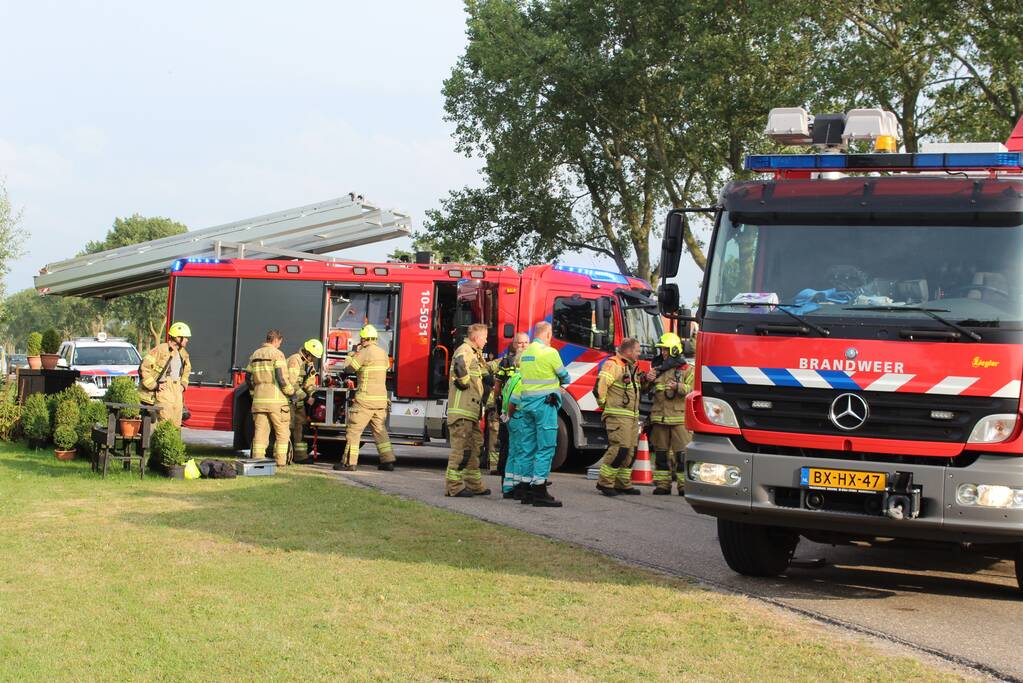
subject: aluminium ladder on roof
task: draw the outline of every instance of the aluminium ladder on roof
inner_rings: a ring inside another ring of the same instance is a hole
[[[36,289],[43,294],[102,298],[106,299],[165,286],[171,265],[179,258],[219,258],[231,255],[231,250],[246,258],[304,258],[409,235],[411,221],[408,215],[394,210],[383,210],[353,193],[344,197],[142,243],[82,256],[46,265],[34,279]]]

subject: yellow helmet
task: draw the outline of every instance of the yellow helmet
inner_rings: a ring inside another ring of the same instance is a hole
[[[667,348],[671,356],[682,354],[683,347],[681,338],[675,333],[669,332],[662,334],[655,346],[659,348]]]
[[[311,355],[318,359],[322,358],[323,352],[323,345],[321,341],[317,339],[309,339],[303,344],[303,349]]]
[[[190,328],[186,323],[180,322],[174,322],[170,327],[168,332],[170,337],[192,337]]]
[[[378,334],[377,329],[371,324],[367,324],[360,330],[360,337],[363,339],[378,339]]]

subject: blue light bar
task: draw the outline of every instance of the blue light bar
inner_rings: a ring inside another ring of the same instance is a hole
[[[998,152],[982,153],[958,152],[957,153],[893,154],[797,154],[751,155],[746,157],[744,166],[746,170],[757,171],[808,170],[850,170],[859,171],[882,170],[1023,170],[1023,152]]]
[[[171,269],[172,272],[177,272],[183,270],[186,264],[217,264],[225,262],[225,260],[213,258],[205,258],[191,257],[193,258],[179,259],[175,260],[172,264]]]
[[[613,284],[628,285],[628,280],[622,274],[610,271],[563,265],[555,265],[552,270],[563,272],[567,272],[582,275],[589,277],[592,281]]]

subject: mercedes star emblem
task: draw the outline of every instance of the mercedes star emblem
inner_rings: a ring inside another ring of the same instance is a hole
[[[850,393],[844,393],[835,398],[831,404],[829,415],[829,419],[835,426],[844,431],[852,431],[861,427],[869,417],[869,407],[865,400],[859,395]]]

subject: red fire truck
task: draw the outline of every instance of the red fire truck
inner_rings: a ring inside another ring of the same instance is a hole
[[[745,168],[769,177],[729,184],[711,211],[715,222],[697,315],[679,308],[677,286],[664,284],[658,293],[665,315],[699,321],[696,386],[687,403],[687,423],[696,434],[685,460],[686,496],[695,511],[717,517],[720,547],[730,568],[744,575],[769,576],[784,572],[801,537],[826,544],[883,539],[981,547],[1015,559],[1017,576],[1023,589],[1023,425],[1020,415],[1023,335],[1023,120],[1008,143],[924,145],[916,155],[881,150],[894,150],[894,116],[876,109],[812,117],[801,109],[772,110],[767,134],[786,144],[815,146],[815,153],[749,156]],[[685,211],[675,211],[668,218],[662,252],[665,273],[677,273]],[[870,144],[874,149],[858,154],[855,147]]]
[[[171,268],[168,320],[186,320],[195,334],[189,345],[193,372],[186,402],[191,414],[187,427],[234,431],[236,448],[246,448],[251,438],[250,406],[241,371],[252,351],[261,344],[269,327],[285,332],[284,352],[291,353],[307,338],[322,338],[326,349],[318,395],[322,405],[307,433],[321,442],[344,439],[344,385],[336,377],[363,324],[372,323],[381,332],[380,342],[394,360],[388,379],[392,405],[388,428],[396,442],[415,443],[446,438],[445,415],[450,357],[470,323],[485,323],[490,329],[487,353],[492,358],[504,352],[516,332],[527,331],[543,319],[553,324],[554,341],[573,380],[564,393],[555,464],[561,466],[572,453],[589,462],[607,445],[591,391],[600,365],[624,336],[637,337],[650,354],[661,331],[661,322],[649,283],[613,272],[562,265],[531,266],[518,273],[511,267],[421,263],[374,263],[322,260],[262,260],[202,258],[177,260]]]

